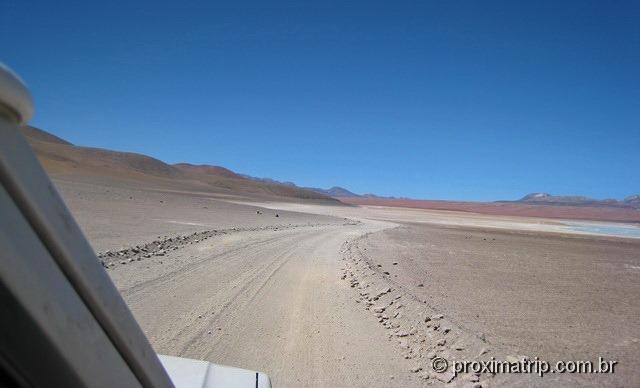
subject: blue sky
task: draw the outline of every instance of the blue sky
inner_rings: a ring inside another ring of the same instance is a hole
[[[223,165],[235,171],[320,187],[343,186],[356,192],[437,199],[491,200],[516,198],[533,191],[619,198],[640,192],[640,1],[488,2],[310,2],[272,3],[261,2],[155,1],[51,2],[11,0],[0,2],[0,59],[25,78],[34,96],[37,111],[33,124],[78,144],[145,153],[170,163],[183,162]]]

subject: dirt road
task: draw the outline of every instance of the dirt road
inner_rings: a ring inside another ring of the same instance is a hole
[[[379,230],[385,226],[381,223],[372,223],[365,225],[338,225],[236,233],[220,236],[174,251],[167,255],[117,266],[109,270],[131,309],[158,352],[200,359],[268,372],[276,386],[361,386],[416,385],[418,377],[409,373],[412,364],[403,358],[395,344],[388,341],[380,342],[386,333],[370,315],[355,302],[348,284],[341,279],[340,251],[346,240],[355,238],[365,232]]]
[[[577,234],[565,235],[565,228],[557,222],[409,209],[339,207],[302,203],[246,202],[241,198],[62,182],[61,190],[115,283],[156,351],[269,373],[275,386],[422,386],[426,385],[481,386],[637,386],[638,326],[636,322],[640,241]],[[621,362],[615,375],[559,374],[541,377],[531,374],[463,374],[453,377],[450,372],[435,373],[430,364],[436,356],[451,362],[469,360],[520,360],[522,356],[539,356],[545,360],[592,360],[598,355]]]

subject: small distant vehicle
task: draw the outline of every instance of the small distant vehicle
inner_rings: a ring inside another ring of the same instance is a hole
[[[94,252],[19,130],[32,117],[33,107],[29,91],[15,74],[0,63],[0,387],[163,387],[193,388],[228,387],[271,387],[270,378],[263,373],[213,364],[208,362],[156,354],[115,287],[99,262]]]

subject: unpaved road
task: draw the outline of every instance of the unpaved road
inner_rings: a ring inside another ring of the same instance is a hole
[[[640,241],[559,233],[556,222],[410,209],[340,207],[303,203],[269,203],[197,193],[182,193],[58,181],[62,193],[156,352],[267,372],[276,386],[420,386],[450,382],[454,386],[471,386],[479,380],[482,386],[638,386],[637,362],[640,343],[637,324],[640,268]],[[541,378],[534,375],[512,374],[488,375],[433,373],[430,362],[435,356],[453,360],[512,360],[523,355],[549,360],[604,357],[621,361],[616,375],[563,374]]]
[[[387,334],[368,313],[356,303],[350,285],[341,279],[340,251],[345,241],[369,231],[379,230],[385,227],[381,222],[364,225],[343,225],[295,228],[288,230],[236,233],[213,238],[172,252],[167,255],[117,266],[108,270],[157,352],[200,359],[268,372],[275,386],[370,386],[415,385],[419,379],[408,371],[411,365],[392,342],[380,340]]]

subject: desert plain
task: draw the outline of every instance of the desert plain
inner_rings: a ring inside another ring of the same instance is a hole
[[[56,148],[72,147],[44,138],[30,140],[57,187],[156,352],[266,372],[275,386],[485,386],[637,386],[640,382],[640,238],[602,235],[572,228],[572,220],[363,204],[347,204],[324,198],[306,198],[256,190],[243,191],[232,185],[221,191],[161,178],[147,179],[137,170],[128,174],[126,167],[111,175],[52,156]],[[448,360],[515,360],[525,357],[549,361],[598,360],[617,360],[614,374],[508,374],[435,372],[431,361],[438,356]],[[636,224],[620,224],[627,228],[637,228]]]

